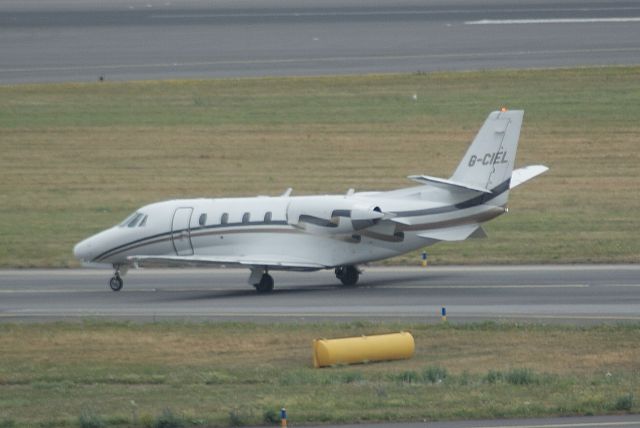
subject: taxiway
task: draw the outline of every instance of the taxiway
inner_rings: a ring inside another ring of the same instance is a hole
[[[449,70],[464,70],[626,64],[640,64],[640,4],[631,1],[571,0],[484,1],[462,0],[432,1],[398,0],[391,4],[383,0],[329,0],[320,2],[280,0],[202,2],[198,0],[115,0],[107,2],[84,0],[4,0],[0,5],[0,84],[61,81],[97,81],[100,76],[108,80],[352,74]]]
[[[0,320],[49,320],[95,318],[138,320],[174,319],[241,320],[290,322],[328,320],[409,320],[421,322],[440,322],[441,307],[446,307],[448,320],[452,322],[515,320],[562,323],[640,322],[640,265],[577,265],[573,266],[518,266],[401,268],[393,267],[366,267],[357,287],[341,287],[331,271],[300,273],[272,272],[277,286],[270,295],[260,295],[246,282],[249,270],[227,269],[192,270],[188,269],[131,271],[125,278],[125,288],[119,292],[110,291],[106,283],[113,272],[107,270],[0,270]]]

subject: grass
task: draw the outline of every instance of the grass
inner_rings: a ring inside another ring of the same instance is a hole
[[[640,67],[606,67],[556,70],[460,72],[397,75],[296,78],[230,79],[195,81],[21,85],[0,87],[0,169],[3,175],[0,184],[0,267],[52,267],[77,266],[70,252],[76,241],[118,222],[137,207],[154,201],[179,197],[278,194],[291,185],[296,194],[344,192],[351,187],[361,190],[395,188],[412,185],[403,177],[420,172],[448,178],[489,111],[505,105],[526,110],[517,162],[521,165],[544,162],[552,170],[511,194],[511,213],[487,224],[488,240],[438,245],[428,250],[432,263],[532,263],[637,262],[640,257],[640,217],[640,172],[637,140],[640,133]],[[418,263],[417,253],[390,261],[394,263]]]
[[[279,408],[286,407],[291,424],[385,421],[400,421],[605,414],[640,411],[636,398],[640,392],[640,324],[581,327],[486,323],[458,325],[403,325],[387,323],[306,324],[302,325],[235,323],[179,323],[137,324],[87,321],[83,323],[0,324],[0,420],[7,426],[139,426],[160,427],[204,425],[213,426],[277,424]],[[403,330],[410,330],[416,341],[416,355],[410,360],[322,369],[312,369],[311,344],[315,337],[343,337]]]

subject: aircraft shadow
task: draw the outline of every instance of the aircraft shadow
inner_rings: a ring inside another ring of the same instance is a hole
[[[408,283],[424,282],[425,281],[432,282],[446,276],[442,275],[408,274],[391,278],[367,280],[365,276],[357,286],[341,286],[338,282],[326,283],[314,283],[302,285],[286,285],[281,288],[278,287],[277,283],[272,293],[266,294],[258,294],[253,288],[249,286],[245,289],[234,289],[209,291],[205,290],[199,291],[185,291],[184,294],[180,292],[160,293],[154,297],[153,301],[184,301],[217,300],[230,299],[244,297],[258,299],[272,299],[278,296],[311,294],[318,293],[324,294],[328,292],[365,292],[369,289],[383,286],[392,288],[395,285],[401,286]]]

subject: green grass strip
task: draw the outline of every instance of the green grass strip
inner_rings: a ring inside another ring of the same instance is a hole
[[[47,267],[78,266],[71,253],[74,242],[114,224],[141,205],[170,198],[276,194],[293,185],[295,194],[345,192],[350,186],[359,190],[390,189],[411,185],[405,175],[425,173],[448,178],[488,113],[503,106],[526,110],[517,164],[544,163],[552,170],[511,194],[510,213],[488,224],[489,240],[439,245],[429,250],[432,263],[537,263],[636,262],[640,259],[640,217],[638,136],[640,132],[640,67],[606,67],[552,70],[467,72],[299,78],[230,79],[195,81],[106,82],[0,86],[0,171],[0,267]],[[420,263],[417,253],[391,261],[395,263]]]
[[[580,327],[491,323],[452,325],[377,323],[306,324],[198,323],[165,322],[152,324],[87,322],[43,324],[0,324],[0,422],[1,426],[220,426],[278,424],[278,409],[287,407],[291,424],[390,421],[446,420],[476,418],[535,417],[562,415],[595,415],[640,411],[640,324]],[[318,337],[345,337],[399,331],[411,331],[416,341],[416,355],[410,360],[317,369],[311,367],[311,341]]]

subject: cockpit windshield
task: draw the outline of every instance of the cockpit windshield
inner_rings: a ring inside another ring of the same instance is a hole
[[[144,226],[145,223],[146,225],[147,216],[142,213],[138,212],[135,212],[126,218],[123,222],[119,224],[119,227],[127,227],[132,228],[136,226],[140,222],[140,226]],[[141,219],[142,221],[141,223],[140,221]]]

